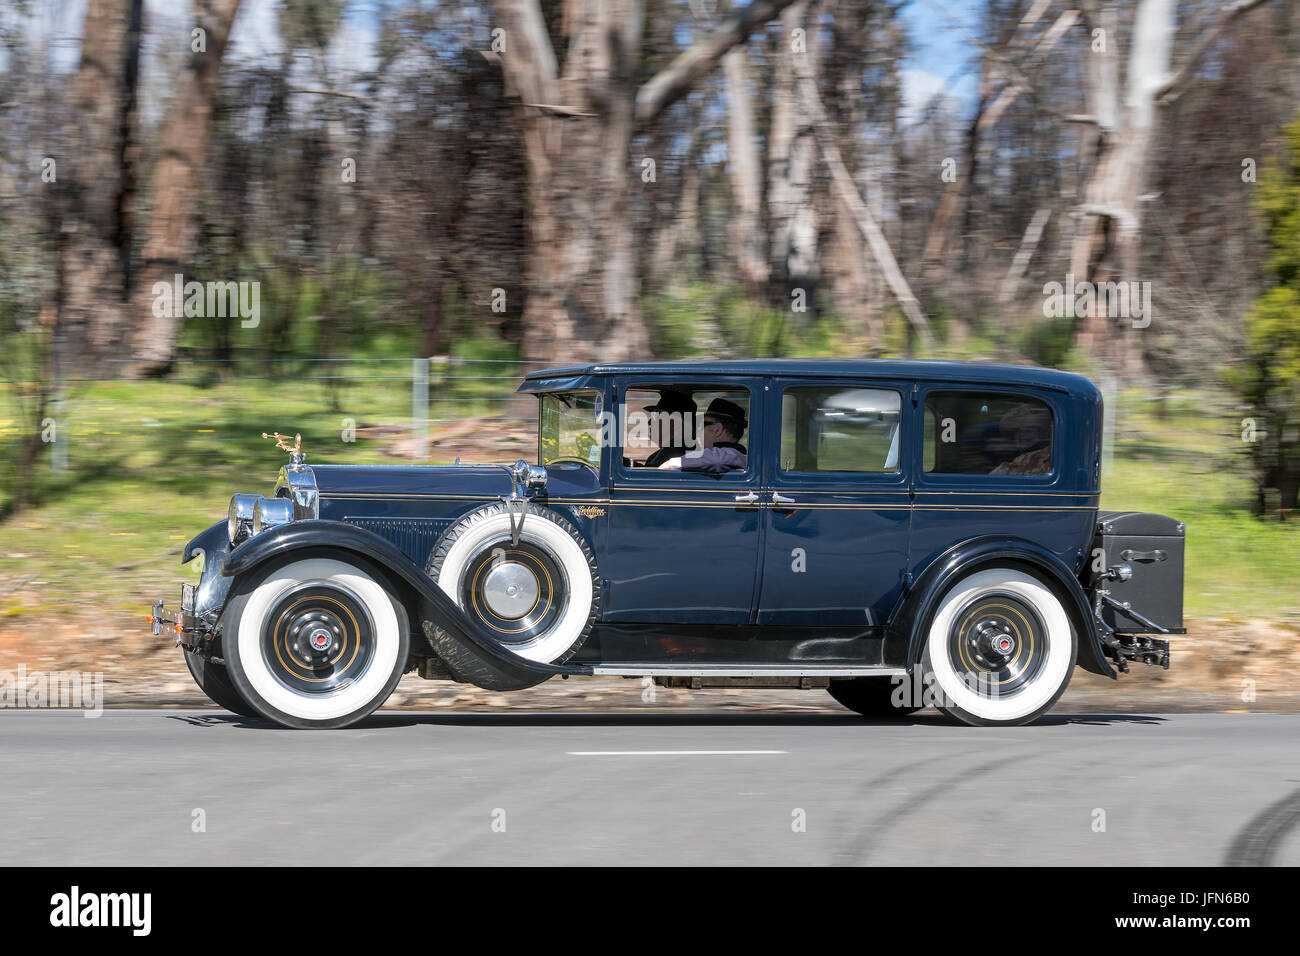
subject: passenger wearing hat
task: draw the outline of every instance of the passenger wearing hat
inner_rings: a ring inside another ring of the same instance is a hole
[[[670,459],[680,458],[689,451],[686,442],[687,427],[686,423],[689,419],[693,427],[694,417],[697,411],[697,404],[688,394],[674,389],[662,389],[657,403],[643,408],[649,413],[662,412],[677,415],[681,427],[675,427],[673,418],[669,417],[660,421],[660,428],[655,431],[659,437],[668,436],[662,447],[650,455],[645,462],[645,467],[657,468]]]
[[[747,449],[739,442],[747,425],[743,409],[738,404],[719,398],[711,402],[704,414],[701,435],[702,447],[659,465],[660,469],[678,469],[685,471],[717,475],[736,470],[744,470],[747,466]]]

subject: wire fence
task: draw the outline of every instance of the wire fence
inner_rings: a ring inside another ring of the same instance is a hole
[[[132,453],[168,440],[193,450],[196,441],[220,447],[224,444],[256,446],[262,431],[291,430],[356,437],[407,441],[407,459],[428,459],[428,439],[449,426],[481,419],[496,432],[518,434],[536,422],[536,400],[514,389],[529,370],[569,364],[573,361],[527,362],[511,359],[452,357],[268,358],[187,356],[167,380],[139,382],[116,376],[115,362],[106,363],[103,377],[69,377],[58,382],[42,420],[37,423],[17,398],[33,383],[7,382],[0,394],[0,456],[12,463],[18,459],[24,439],[38,426],[48,450],[48,468],[58,476],[76,469],[79,448],[88,452],[80,464],[98,461],[107,446],[123,460],[134,460]],[[1204,459],[1209,467],[1238,466],[1250,412],[1241,400],[1226,391],[1182,389],[1126,390],[1104,381],[1100,385],[1106,398],[1104,475],[1112,471],[1114,457]]]

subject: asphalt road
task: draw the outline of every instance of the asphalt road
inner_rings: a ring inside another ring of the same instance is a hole
[[[382,713],[345,732],[292,732],[214,711],[111,710],[94,720],[66,710],[0,712],[0,864],[1132,864],[1137,865],[1300,864],[1300,714],[1050,715],[1034,726],[1009,729],[965,729],[922,714],[911,722],[876,724],[848,716]]]

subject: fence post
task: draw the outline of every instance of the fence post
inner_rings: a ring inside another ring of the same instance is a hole
[[[412,432],[413,436],[412,453],[413,460],[419,461],[427,457],[428,409],[428,393],[430,360],[426,358],[414,358],[413,362],[412,377]]]
[[[53,401],[50,410],[54,425],[54,440],[50,450],[52,471],[57,477],[66,474],[68,467],[66,423],[67,395],[62,366],[64,336],[54,335],[51,341],[53,382],[51,388]]]

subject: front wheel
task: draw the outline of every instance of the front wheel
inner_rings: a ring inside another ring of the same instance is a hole
[[[362,560],[347,558],[306,557],[271,567],[236,585],[236,593],[228,604],[223,646],[229,674],[237,690],[260,715],[292,728],[340,728],[365,718],[385,701],[400,679],[409,653],[407,612],[383,582],[382,575]]]
[[[1077,657],[1077,638],[1067,612],[1053,590],[1036,577],[1011,568],[996,568],[974,573],[956,583],[942,599],[929,628],[923,663],[927,679],[932,675],[939,711],[969,725],[993,726],[1029,723],[1048,710],[1066,690]]]

